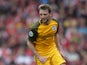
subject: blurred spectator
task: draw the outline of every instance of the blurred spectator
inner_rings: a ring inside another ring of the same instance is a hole
[[[31,65],[31,64],[33,61],[33,57],[27,55],[26,52],[26,51],[22,45],[21,47],[19,47],[18,53],[15,59],[15,63],[21,65],[19,64]]]
[[[40,0],[41,3],[47,4],[48,2],[48,0]]]
[[[0,58],[0,65],[6,65],[6,63],[5,63],[3,58]]]
[[[81,59],[83,59],[82,64],[83,65],[87,65],[87,61],[86,63],[87,57],[87,50],[84,49],[80,51],[83,58]]]
[[[74,46],[73,42],[72,45],[71,43],[68,49],[69,50],[63,50],[65,51],[65,55],[64,53],[66,60],[67,60],[69,65],[80,65],[80,57],[78,53],[76,51],[74,47]]]
[[[78,20],[78,24],[79,26],[78,31],[80,34],[84,34],[87,35],[87,23],[85,22],[87,22],[85,18],[84,17],[80,17]]]

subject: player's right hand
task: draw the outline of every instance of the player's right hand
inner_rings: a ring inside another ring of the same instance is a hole
[[[40,62],[44,64],[47,60],[47,57],[40,56],[37,58],[41,61]]]

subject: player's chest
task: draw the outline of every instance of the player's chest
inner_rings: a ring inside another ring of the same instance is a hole
[[[49,25],[41,24],[38,29],[38,32],[39,36],[43,36],[54,35],[56,33],[57,27],[56,25],[50,24]]]

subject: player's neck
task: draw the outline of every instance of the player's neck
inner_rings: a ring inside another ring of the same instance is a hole
[[[49,18],[46,22],[42,22],[43,24],[48,25],[50,23],[50,19]]]

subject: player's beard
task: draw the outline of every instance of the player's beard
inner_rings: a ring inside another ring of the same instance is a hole
[[[48,17],[47,19],[41,19],[42,24],[43,23],[47,23],[49,21]]]

